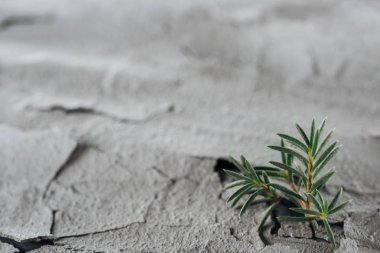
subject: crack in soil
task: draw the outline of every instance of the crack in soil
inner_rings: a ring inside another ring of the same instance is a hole
[[[52,239],[41,239],[37,238],[32,240],[20,242],[17,241],[9,238],[4,237],[0,237],[0,241],[4,243],[6,243],[13,246],[14,248],[18,249],[20,253],[28,252],[39,248],[43,246],[50,245],[54,245],[54,243]]]
[[[78,159],[83,153],[86,149],[88,147],[84,145],[76,145],[76,146],[66,160],[56,172],[52,178],[49,181],[43,193],[42,198],[44,200],[46,199],[47,195],[52,183],[61,175],[63,171]]]

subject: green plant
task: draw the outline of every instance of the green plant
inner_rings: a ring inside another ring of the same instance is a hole
[[[331,215],[343,209],[350,201],[339,204],[337,204],[342,193],[342,188],[338,191],[333,199],[329,202],[322,196],[319,190],[325,185],[335,172],[332,168],[326,173],[322,175],[322,171],[330,160],[341,146],[335,141],[330,144],[330,140],[333,130],[329,131],[322,139],[322,135],[326,122],[325,118],[319,127],[316,127],[315,120],[312,121],[309,135],[296,123],[296,128],[300,135],[301,139],[284,134],[277,134],[281,139],[279,146],[270,146],[268,147],[281,153],[281,162],[273,161],[268,162],[273,166],[253,166],[243,155],[240,162],[231,157],[230,161],[239,169],[240,173],[230,170],[223,171],[237,180],[225,186],[225,189],[235,188],[236,190],[227,200],[233,208],[243,197],[247,197],[240,209],[240,215],[241,217],[250,205],[256,202],[266,202],[270,205],[264,212],[261,220],[258,225],[258,230],[261,230],[267,219],[278,205],[286,200],[292,202],[294,206],[289,209],[300,215],[294,216],[286,216],[278,217],[279,221],[307,222],[311,225],[314,231],[318,228],[318,222],[323,224],[332,247],[336,248],[335,240],[329,223],[327,219]],[[260,196],[260,200],[255,200]]]

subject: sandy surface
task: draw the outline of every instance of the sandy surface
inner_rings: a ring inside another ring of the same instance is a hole
[[[306,126],[314,118],[319,120],[328,115],[328,128],[336,127],[336,136],[345,147],[331,163],[338,171],[324,191],[329,197],[342,185],[345,190],[345,197],[353,199],[352,205],[334,218],[333,227],[340,245],[339,252],[380,252],[380,45],[380,4],[376,1],[247,1],[243,0],[219,1],[128,1],[2,0],[0,7],[0,252],[326,252],[330,251],[324,232],[317,233],[319,240],[311,239],[309,228],[283,224],[277,235],[256,233],[259,211],[251,210],[240,220],[237,212],[224,203],[228,194],[222,192],[225,178],[220,172],[226,156],[244,154],[259,165],[278,155],[265,147],[278,142],[275,132],[295,133],[293,122]]]

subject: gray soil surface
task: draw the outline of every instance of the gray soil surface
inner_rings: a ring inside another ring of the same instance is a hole
[[[125,1],[120,0],[92,1],[5,0],[0,3],[0,252],[255,252],[331,252],[325,232],[318,230],[314,239],[308,226],[283,223],[277,234],[270,233],[271,223],[261,235],[255,230],[264,205],[251,209],[240,219],[237,210],[229,208],[225,201],[230,192],[223,192],[223,187],[228,179],[221,171],[227,156],[244,154],[256,164],[262,164],[278,156],[265,146],[278,143],[277,132],[295,134],[294,121],[306,126],[314,118],[320,120],[328,116],[328,128],[336,127],[335,137],[345,146],[331,163],[337,170],[324,192],[330,199],[341,185],[345,190],[344,197],[353,199],[353,203],[331,220],[339,246],[338,252],[380,252],[380,3],[372,0],[318,1],[241,0]]]

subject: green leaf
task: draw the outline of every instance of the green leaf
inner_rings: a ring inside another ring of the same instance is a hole
[[[299,201],[299,199],[289,195],[287,197],[289,201],[291,201],[295,206],[300,207],[301,207]]]
[[[254,179],[260,182],[261,182],[261,180],[256,173],[251,164],[244,156],[241,156],[241,158],[245,166],[245,167],[250,173]]]
[[[229,202],[236,198],[241,192],[246,192],[252,188],[252,185],[248,183],[242,186],[231,195],[230,196],[227,200],[227,202]]]
[[[233,171],[224,169],[224,172],[233,177],[243,180],[252,181],[252,180],[253,179],[249,178],[248,177]]]
[[[269,148],[282,152],[293,155],[299,159],[303,162],[306,167],[308,162],[308,161],[304,156],[300,154],[296,151],[292,149],[288,148],[281,147],[277,146],[268,146]]]
[[[286,140],[295,146],[299,148],[305,152],[307,153],[308,151],[308,147],[303,143],[297,139],[288,135],[283,134],[279,134],[277,135],[281,137],[281,138]]]
[[[307,179],[303,172],[301,172],[289,166],[278,162],[272,161],[268,162],[271,163],[271,164],[280,168],[286,170],[290,173],[293,173],[306,180]]]
[[[314,165],[316,167],[328,157],[333,149],[336,147],[337,143],[338,142],[335,142],[329,146],[321,155],[315,162]]]
[[[304,201],[304,199],[298,194],[292,191],[281,185],[273,183],[271,183],[267,185],[274,187],[272,188],[274,188],[279,190],[285,194],[292,196],[300,200]]]
[[[286,162],[286,154],[285,153],[281,151],[281,158],[282,162]],[[282,148],[285,148],[285,145],[283,139],[281,139],[281,143],[280,143]]]
[[[240,218],[243,215],[248,207],[255,199],[259,194],[264,192],[266,192],[262,189],[255,191],[247,200],[242,207],[240,211]]]
[[[275,202],[273,203],[264,211],[263,216],[261,219],[261,220],[257,228],[258,231],[260,231],[264,225],[267,219],[273,210],[275,208],[276,208],[279,203],[280,202]]]
[[[342,194],[343,188],[341,187],[334,197],[332,201],[330,203],[328,207],[328,211],[329,210],[333,209],[336,205],[337,202]]]
[[[331,129],[322,141],[317,150],[316,155],[317,157],[318,155],[321,151],[322,151],[324,147],[328,142],[331,136],[335,129],[332,129],[332,131]]]
[[[327,118],[326,116],[323,121],[321,123],[319,127],[319,129],[320,135],[323,131],[326,123]]]
[[[322,163],[318,165],[314,171],[314,176],[316,177],[319,173],[329,161],[333,156],[339,149],[342,146],[339,146],[335,147],[324,161],[322,161]]]
[[[312,147],[314,143],[315,127],[315,121],[313,118],[310,131],[309,139],[310,141],[310,146]]]
[[[263,180],[265,184],[269,184],[270,182],[269,178],[266,172],[264,171],[262,175],[263,176]]]
[[[263,166],[256,166],[253,168],[257,171],[256,172],[261,170],[264,171],[280,171],[279,169],[275,167]]]
[[[279,171],[260,171],[260,170],[255,172],[259,175],[263,175],[264,172],[270,177],[283,178],[284,178],[284,176],[283,172]]]
[[[297,124],[295,124],[297,129],[304,141],[307,147],[310,147],[310,143],[308,138],[303,129]]]
[[[313,215],[315,216],[319,216],[321,215],[320,212],[319,212],[312,210],[300,208],[289,208],[289,209],[298,213],[305,214]]]
[[[292,166],[293,162],[294,158],[293,160],[294,156],[290,154],[288,154],[287,157],[287,163],[286,164],[290,166]]]
[[[345,202],[332,209],[327,212],[330,214],[332,214],[337,212],[341,210],[347,206],[347,204],[348,204],[352,201],[350,200],[349,200]]]
[[[313,140],[312,154],[314,158],[316,151],[318,147],[319,137],[320,132],[318,128],[315,133],[314,142]]]
[[[249,191],[252,187],[253,186],[249,184],[242,187],[233,194],[227,199],[227,202],[233,201],[231,205],[231,207],[234,207],[243,195]]]
[[[327,213],[328,206],[327,205],[327,201],[322,197],[321,193],[317,190],[315,191],[317,196],[319,200],[319,204],[320,202],[322,207],[323,213]]]
[[[323,208],[321,203],[311,194],[307,194],[308,197],[314,205],[318,210],[319,212],[323,212]]]
[[[314,217],[302,217],[286,216],[281,216],[277,218],[280,220],[278,221],[282,221],[297,222],[304,222],[316,220],[315,219]]]
[[[332,246],[335,250],[336,247],[336,244],[334,236],[330,226],[327,220],[325,219],[323,219],[323,223],[327,233],[329,240],[332,245]]]
[[[330,171],[316,181],[312,186],[310,190],[310,192],[314,192],[313,191],[318,189],[324,185],[326,184],[326,183],[335,172],[333,169],[332,171]]]
[[[237,186],[247,184],[247,181],[245,180],[237,180],[239,181],[235,181],[226,185],[224,188],[224,190],[225,190],[236,187]]]
[[[249,175],[249,171],[241,164],[235,159],[231,156],[229,157],[229,161],[235,165],[235,167],[236,167],[243,173]]]
[[[319,201],[319,203],[323,204],[323,198],[318,189],[317,191],[316,189],[315,194]]]

